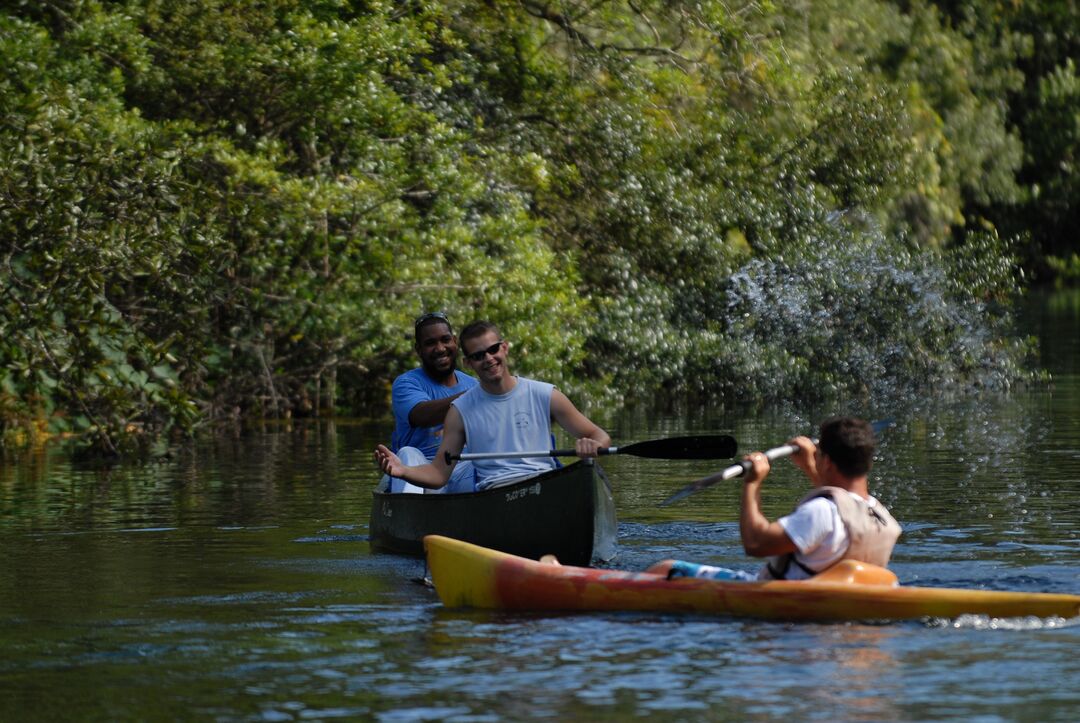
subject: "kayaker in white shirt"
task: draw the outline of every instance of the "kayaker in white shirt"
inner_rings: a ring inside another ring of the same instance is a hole
[[[695,577],[730,580],[779,579],[794,580],[809,579],[842,559],[852,559],[886,567],[901,528],[882,503],[869,494],[867,476],[870,470],[876,445],[872,426],[863,420],[850,417],[836,417],[822,422],[818,444],[801,435],[788,443],[798,448],[791,459],[809,478],[814,489],[799,502],[791,514],[770,522],[761,511],[760,488],[772,468],[764,452],[755,452],[744,457],[752,466],[745,472],[740,518],[740,533],[745,552],[751,556],[771,558],[755,576],[745,571],[675,560],[660,563],[670,577]]]
[[[845,558],[886,566],[900,532],[900,526],[885,507],[869,493],[867,476],[871,468],[876,442],[871,425],[864,420],[851,417],[836,417],[822,422],[818,444],[803,435],[789,442],[799,449],[790,458],[806,474],[814,488],[796,507],[791,514],[770,522],[761,511],[760,488],[772,468],[764,452],[756,452],[745,457],[753,466],[744,476],[740,521],[740,535],[747,555],[771,558],[757,576],[762,579],[807,579]]]

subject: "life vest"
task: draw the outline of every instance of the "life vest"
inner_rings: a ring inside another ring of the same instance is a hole
[[[887,566],[896,542],[901,532],[900,525],[880,502],[872,506],[862,497],[850,493],[843,488],[826,486],[811,491],[796,506],[800,506],[818,497],[827,497],[835,504],[848,536],[848,547],[843,557],[883,567]],[[775,579],[785,579],[788,570],[793,563],[812,576],[823,571],[811,569],[797,560],[794,552],[771,558],[767,566],[769,574]]]

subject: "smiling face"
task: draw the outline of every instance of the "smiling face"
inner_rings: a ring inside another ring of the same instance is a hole
[[[468,338],[463,345],[467,363],[481,381],[482,385],[489,388],[498,387],[508,376],[506,369],[507,349],[507,343],[501,340],[495,331],[487,331],[480,335]]]
[[[423,368],[430,377],[438,381],[446,380],[453,374],[457,361],[458,345],[455,337],[447,324],[442,322],[426,324],[419,330],[416,345],[416,350]]]

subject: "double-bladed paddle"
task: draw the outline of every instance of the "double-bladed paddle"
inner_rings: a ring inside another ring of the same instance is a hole
[[[660,506],[666,506],[678,501],[696,492],[709,487],[718,482],[741,476],[754,466],[749,460],[744,460],[726,468],[721,471],[697,480],[691,483],[660,503]],[[786,444],[765,451],[765,455],[771,463],[777,459],[789,456],[799,450],[794,444]],[[894,423],[891,419],[875,421],[871,425],[875,435]],[[817,445],[817,440],[813,439],[814,444]]]
[[[701,435],[641,441],[624,446],[600,448],[597,455],[627,454],[640,457],[659,459],[719,459],[733,457],[737,450],[737,441],[729,435]],[[446,452],[445,457],[448,464],[456,459],[465,460],[542,457],[556,457],[577,456],[574,449],[513,452],[463,453],[454,456]]]

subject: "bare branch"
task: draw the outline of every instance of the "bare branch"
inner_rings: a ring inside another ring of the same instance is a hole
[[[640,17],[650,30],[658,47],[661,43],[661,37],[659,33],[648,16],[638,6],[633,0],[628,1],[629,7]]]
[[[546,3],[542,5],[538,3],[526,1],[522,3],[524,8],[529,14],[552,23],[561,28],[570,39],[577,42],[591,50],[596,50],[595,46],[589,38],[574,26],[572,19],[561,13],[552,11]]]
[[[481,286],[473,284],[402,284],[389,286],[381,289],[381,293],[394,294],[410,293],[416,291],[447,290],[473,290],[482,289]]]

